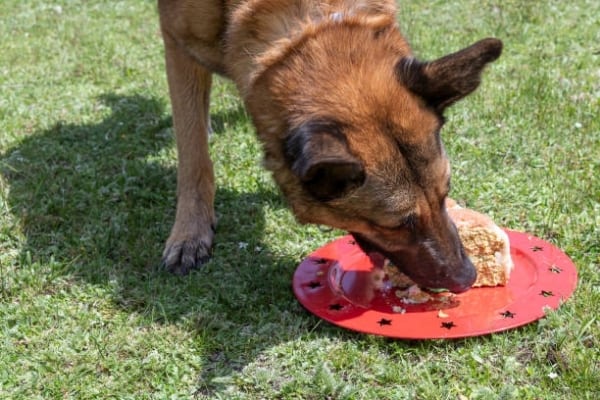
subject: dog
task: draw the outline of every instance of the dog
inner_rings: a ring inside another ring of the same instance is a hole
[[[299,222],[325,225],[349,231],[366,253],[386,256],[416,283],[424,287],[445,288],[457,293],[467,290],[477,277],[474,267],[465,254],[456,229],[447,214],[443,203],[450,189],[450,167],[440,136],[446,108],[477,89],[485,66],[500,56],[503,42],[493,38],[484,39],[457,52],[432,61],[417,60],[397,23],[395,2],[391,0],[158,0],[158,6],[178,155],[176,218],[163,254],[163,262],[174,274],[185,274],[209,260],[216,224],[214,209],[215,184],[207,140],[209,128],[209,97],[213,72],[230,78],[237,86],[264,149],[264,164],[270,171]]]

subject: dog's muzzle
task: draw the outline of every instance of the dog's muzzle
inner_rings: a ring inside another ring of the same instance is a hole
[[[466,254],[459,241],[460,249],[451,260],[440,258],[438,254],[434,255],[426,247],[417,245],[413,248],[403,251],[387,251],[372,243],[359,234],[353,233],[356,242],[366,254],[378,253],[389,260],[401,271],[421,287],[433,289],[446,289],[454,293],[460,293],[468,290],[473,284],[477,277],[476,269]]]

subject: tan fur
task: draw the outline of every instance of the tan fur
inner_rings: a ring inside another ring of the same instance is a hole
[[[431,261],[431,266],[419,271],[407,271],[416,281],[470,280],[459,276],[467,270],[455,229],[445,213],[442,203],[447,194],[450,170],[439,136],[443,109],[476,88],[483,66],[499,56],[500,42],[490,39],[435,62],[425,64],[414,61],[410,47],[397,27],[395,2],[390,0],[291,0],[212,1],[208,0],[158,0],[179,157],[177,217],[164,254],[165,263],[174,272],[183,273],[207,259],[212,242],[215,219],[213,210],[214,182],[206,141],[211,71],[222,74],[235,81],[265,149],[265,166],[272,172],[298,219],[303,222],[324,224],[347,230],[378,250],[403,258],[423,250],[437,260],[442,254],[448,261]]]

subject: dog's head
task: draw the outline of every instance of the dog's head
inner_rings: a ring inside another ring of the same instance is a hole
[[[395,30],[367,33],[358,29],[341,37],[333,31],[308,40],[291,56],[271,71],[270,75],[261,81],[262,95],[248,99],[252,115],[265,145],[266,161],[300,221],[327,225],[350,231],[364,251],[381,253],[421,286],[448,289],[455,292],[467,290],[476,278],[475,270],[465,253],[455,227],[446,212],[444,202],[450,189],[450,168],[440,137],[445,108],[472,92],[478,86],[483,68],[500,55],[502,43],[495,39],[486,39],[458,52],[431,62],[421,62],[414,59],[402,37]]]

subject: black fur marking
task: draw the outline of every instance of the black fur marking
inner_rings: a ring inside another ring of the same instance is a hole
[[[363,184],[366,176],[361,161],[351,153],[344,135],[342,125],[333,121],[312,121],[292,130],[284,144],[284,154],[292,172],[299,178],[305,190],[316,199],[322,201],[327,201],[342,197],[350,191]]]

